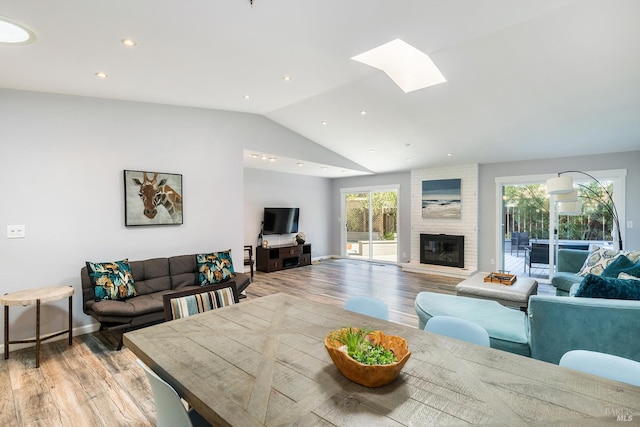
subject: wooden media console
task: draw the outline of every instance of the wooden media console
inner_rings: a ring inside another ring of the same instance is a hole
[[[285,245],[272,246],[267,248],[259,247],[256,248],[256,270],[264,272],[271,272],[289,268],[293,268],[307,265],[311,265],[311,244],[305,244],[299,245],[289,244]]]

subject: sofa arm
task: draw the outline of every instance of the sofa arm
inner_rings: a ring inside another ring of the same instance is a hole
[[[637,335],[640,328],[640,301],[535,295],[530,297],[528,309],[531,357],[557,364],[564,353],[571,350],[581,349],[602,352],[640,361],[640,340]]]
[[[572,249],[559,249],[558,254],[557,271],[561,272],[578,273],[582,267],[590,252],[586,250]]]

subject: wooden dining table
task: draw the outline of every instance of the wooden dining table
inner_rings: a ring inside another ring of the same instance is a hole
[[[492,425],[587,426],[608,424],[620,426],[619,421],[640,422],[640,388],[498,350],[478,346],[406,326],[347,311],[339,307],[284,294],[274,294],[194,316],[129,332],[124,335],[124,344],[171,386],[196,410],[214,425],[251,426],[321,425],[352,426]],[[332,362],[324,346],[324,339],[331,331],[346,326],[368,326],[390,335],[400,335],[406,339],[412,354],[398,378],[385,387],[369,388],[353,383],[342,375]]]

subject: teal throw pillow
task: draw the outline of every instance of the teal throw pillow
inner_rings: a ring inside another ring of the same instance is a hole
[[[589,273],[582,281],[574,297],[577,297],[635,300],[640,300],[640,281],[634,280],[629,280],[598,276]]]
[[[197,266],[199,273],[199,283],[202,286],[224,282],[229,280],[235,276],[231,255],[231,250],[216,252],[209,254],[197,254],[196,257]]]
[[[634,262],[630,260],[627,256],[620,256],[605,268],[601,275],[601,276],[606,277],[618,278],[619,274],[623,272],[628,274],[632,276],[640,277],[640,262]]]
[[[86,262],[88,272],[94,287],[95,300],[123,300],[137,295],[133,277],[128,259],[123,259],[125,260],[103,263]]]

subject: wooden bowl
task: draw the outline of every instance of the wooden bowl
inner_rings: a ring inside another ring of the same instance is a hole
[[[389,336],[380,331],[371,332],[369,336],[375,344],[379,344],[386,348],[392,350],[398,360],[392,364],[384,365],[369,365],[363,364],[351,358],[346,352],[339,350],[343,344],[333,338],[335,330],[327,335],[325,339],[325,346],[332,360],[340,372],[346,377],[352,381],[364,386],[371,387],[379,387],[388,384],[397,378],[411,354],[406,340],[399,336]]]

